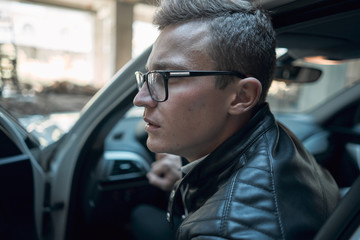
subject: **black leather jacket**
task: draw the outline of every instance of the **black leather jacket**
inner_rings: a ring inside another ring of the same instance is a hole
[[[169,201],[168,220],[172,221],[174,215],[184,215],[184,204],[189,213],[180,224],[177,230],[177,239],[185,240],[194,239],[288,239],[311,239],[335,207],[339,199],[338,187],[328,172],[320,167],[313,158],[304,148],[294,135],[277,122],[266,103],[246,126],[226,141],[196,166],[176,184]],[[187,189],[184,199],[181,198],[180,188]]]

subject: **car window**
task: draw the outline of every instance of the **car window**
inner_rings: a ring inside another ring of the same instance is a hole
[[[100,88],[108,84],[120,66],[115,66],[114,59],[113,31],[114,19],[111,2],[102,4],[101,17],[89,11],[38,4],[25,3],[14,1],[0,1],[0,105],[13,115],[28,131],[38,138],[43,146],[57,140],[72,127],[79,117],[79,113]],[[134,18],[133,26],[132,58],[136,57],[153,42],[159,32],[146,18],[141,18],[142,14],[148,16],[154,8],[143,4],[136,4],[134,8],[134,14],[141,17]],[[146,32],[147,38],[140,37]],[[128,55],[124,61],[130,60]]]
[[[60,113],[64,123],[65,113],[69,113],[69,125],[73,122],[75,112],[79,112],[104,83],[94,80],[94,64],[93,57],[94,41],[92,37],[94,33],[94,15],[88,12],[42,5],[27,4],[18,2],[5,1],[0,3],[0,104],[16,118],[27,128],[31,122],[34,129],[34,123],[38,123],[45,119],[49,125],[49,119],[55,119],[53,113]],[[69,127],[62,126],[59,128],[64,130]],[[43,116],[49,116],[46,120]]]
[[[299,113],[308,111],[331,98],[339,92],[354,85],[355,84],[360,82],[360,59],[355,59],[339,61],[331,61],[318,58],[310,58],[306,59],[300,59],[296,61],[299,64],[319,69],[323,72],[317,81],[309,83],[290,83],[275,81],[272,83],[267,99],[273,111],[278,113],[282,112],[289,113]]]

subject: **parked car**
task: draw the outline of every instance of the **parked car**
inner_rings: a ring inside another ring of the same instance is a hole
[[[80,113],[80,117],[71,129],[58,140],[47,146],[41,145],[38,138],[27,132],[17,120],[0,106],[0,239],[131,239],[129,217],[132,207],[144,202],[162,205],[166,204],[166,194],[148,184],[145,175],[154,159],[154,155],[145,146],[146,133],[143,129],[142,109],[133,106],[132,101],[137,91],[134,72],[143,70],[151,49],[150,47],[143,54],[120,69],[111,82],[99,91]],[[359,179],[360,151],[360,5],[357,0],[323,0],[305,1],[299,0],[277,1],[264,1],[264,7],[271,11],[278,39],[279,54],[276,78],[268,97],[271,108],[279,121],[292,130],[319,162],[332,173],[342,192],[343,198],[333,215],[320,231],[316,239],[359,239],[360,229]]]

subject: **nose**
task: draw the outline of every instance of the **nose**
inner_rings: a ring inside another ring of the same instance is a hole
[[[134,98],[133,103],[135,106],[142,107],[155,107],[157,103],[157,102],[152,99],[146,84],[144,84],[141,88],[137,94]]]

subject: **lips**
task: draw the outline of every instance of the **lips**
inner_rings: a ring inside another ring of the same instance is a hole
[[[144,121],[146,122],[145,129],[145,130],[149,132],[150,131],[154,131],[159,128],[161,127],[155,122],[149,119],[144,117]]]

